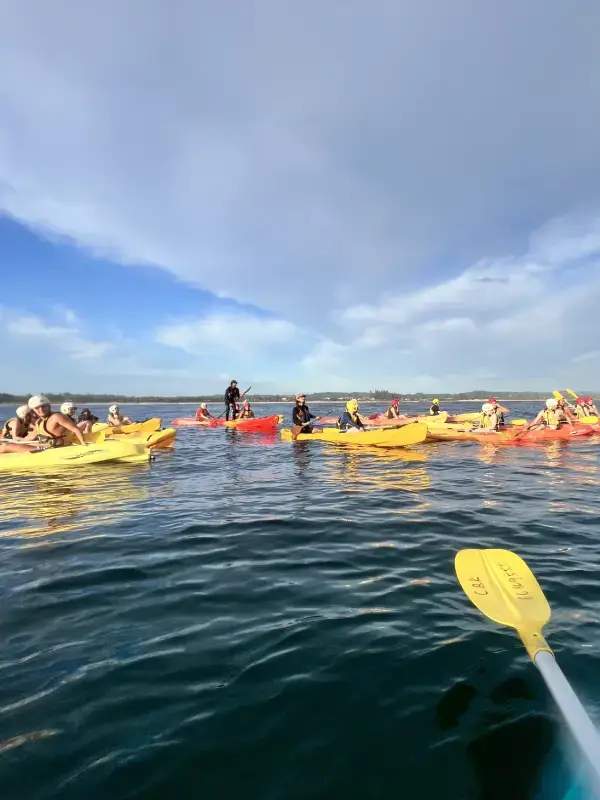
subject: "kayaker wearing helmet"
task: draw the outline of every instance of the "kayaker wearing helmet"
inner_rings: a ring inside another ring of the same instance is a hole
[[[109,407],[108,412],[107,422],[110,426],[115,427],[119,427],[123,425],[130,424],[132,423],[132,420],[128,417],[121,415],[119,406],[116,404],[114,404]]]
[[[598,411],[591,397],[582,397],[577,397],[576,406],[577,417],[580,418],[587,417],[592,415],[599,416]]]
[[[399,411],[399,402],[398,398],[394,398],[391,403],[386,412],[385,411],[385,416],[389,419],[398,419],[401,415]]]
[[[196,421],[208,421],[213,418],[207,408],[207,404],[202,402],[196,413]]]
[[[338,421],[338,428],[343,432],[348,432],[348,430],[366,430],[358,412],[359,405],[357,399],[352,399],[346,403],[346,411],[341,416]]]
[[[494,407],[496,415],[498,419],[498,426],[504,426],[505,424],[504,414],[508,414],[510,413],[509,409],[498,404],[498,401],[492,397],[486,402]]]
[[[6,421],[1,432],[1,439],[13,440],[9,442],[0,442],[0,453],[23,452],[23,445],[18,442],[32,442],[30,446],[37,448],[37,442],[33,442],[36,436],[35,427],[33,424],[33,414],[27,405],[16,408],[16,416]]]
[[[438,398],[434,398],[430,407],[429,412],[430,415],[439,415],[440,413],[440,408],[439,404],[440,402]]]
[[[549,398],[546,402],[546,407],[540,411],[531,423],[523,428],[522,432],[545,426],[557,431],[561,424],[565,423],[572,427],[573,423],[559,407],[558,401],[554,398]]]
[[[240,399],[240,392],[236,381],[232,380],[225,392],[224,400],[226,408],[225,417],[226,421],[228,421],[231,413],[231,419],[235,420],[238,414],[238,403]]]
[[[242,410],[239,416],[239,419],[251,419],[256,417],[251,407],[250,403],[246,400],[243,404]]]
[[[70,401],[64,401],[60,407],[60,413],[70,418],[74,424],[75,424],[85,433],[90,433],[93,423],[90,421],[78,421],[75,417],[75,412],[77,411],[77,407]]]
[[[50,401],[44,396],[39,395],[29,398],[28,407],[33,411],[36,421],[36,433],[38,442],[45,446],[52,447],[63,446],[71,443],[74,438],[82,445],[86,444],[82,432],[72,420],[71,418],[59,412],[52,412]]]
[[[480,432],[490,432],[490,433],[498,431],[499,427],[499,420],[496,408],[492,403],[488,402],[482,405],[477,431]]]

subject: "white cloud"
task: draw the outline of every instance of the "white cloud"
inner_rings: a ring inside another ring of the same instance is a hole
[[[74,360],[83,360],[94,361],[106,355],[114,347],[110,342],[100,341],[93,341],[81,335],[79,328],[75,325],[63,326],[51,324],[32,314],[8,312],[4,310],[2,316],[3,326],[10,340],[14,339],[29,340],[35,348],[37,342],[50,343],[58,350],[60,356],[65,355]],[[73,321],[77,319],[74,313],[67,310],[64,316],[69,318]]]
[[[330,336],[328,308],[376,302],[383,286],[398,293],[405,281],[433,280],[440,261],[467,263],[520,244],[522,220],[546,220],[597,200],[600,84],[596,33],[600,26],[600,5],[590,5],[579,15],[561,0],[475,4],[466,0],[374,0],[340,16],[338,2],[229,3],[93,0],[76,6],[65,0],[43,5],[23,0],[4,4],[0,37],[4,65],[0,75],[0,209],[44,230],[129,263],[153,262],[200,286],[269,309],[298,324],[317,324]],[[596,247],[597,233],[583,243],[575,231],[568,248],[582,254]]]
[[[193,355],[197,355],[207,348],[228,352],[234,351],[255,357],[257,351],[266,351],[289,344],[299,332],[291,322],[279,319],[268,319],[236,314],[213,314],[202,318],[176,321],[160,327],[156,333],[156,340],[161,344],[180,349]]]

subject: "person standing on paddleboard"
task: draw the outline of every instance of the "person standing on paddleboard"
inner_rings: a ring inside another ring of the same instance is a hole
[[[313,419],[317,420],[321,418],[312,414],[305,402],[306,397],[303,393],[296,396],[296,403],[292,411],[292,439],[296,440],[299,433],[313,433],[313,426],[309,422]]]
[[[236,419],[238,415],[238,403],[240,399],[240,392],[236,381],[232,380],[225,392],[224,400],[226,408],[225,417],[226,421],[229,421],[230,415],[232,420]]]

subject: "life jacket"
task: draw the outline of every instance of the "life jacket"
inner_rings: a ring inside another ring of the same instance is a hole
[[[198,409],[196,413],[196,420],[198,421],[202,421],[211,419],[210,415],[206,409]]]
[[[357,427],[359,427],[361,424],[360,418],[358,412],[350,413],[352,412],[346,412]],[[341,430],[341,423],[342,417],[340,416],[337,421],[337,428]]]
[[[124,425],[123,418],[122,416],[117,417],[114,415],[110,415],[110,413],[107,417],[107,424],[113,427],[120,427]],[[119,420],[116,422],[112,422],[113,419]]]
[[[429,414],[432,415],[438,415],[440,412],[439,405],[437,404],[432,404],[432,405],[429,410]]]
[[[479,427],[483,429],[488,429],[492,427],[490,418],[488,414],[481,412],[479,420]]]
[[[47,430],[47,423],[50,417],[46,417],[38,420],[36,423],[36,430],[37,438],[40,443],[50,447],[55,447],[62,446],[68,443],[68,439],[66,435],[56,435]]]
[[[243,418],[248,419],[254,418],[254,413],[252,409],[248,408],[243,408],[239,416],[239,418]]]
[[[555,411],[550,409],[545,409],[543,413],[543,422],[547,425],[553,427],[558,427],[560,422],[558,417]]]
[[[394,419],[398,417],[399,415],[397,406],[390,405],[387,410],[386,413],[386,417],[389,419]]]

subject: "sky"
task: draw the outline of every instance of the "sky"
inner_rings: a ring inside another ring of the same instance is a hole
[[[498,4],[471,0],[304,0],[229,0],[225,3],[190,0],[91,0],[85,3],[0,0],[0,264],[0,340],[4,342],[2,388],[14,392],[103,392],[174,395],[220,392],[233,378],[259,392],[390,389],[407,392],[600,388],[600,52],[597,46],[600,6],[595,0],[580,0],[576,7],[561,0],[505,0]]]

